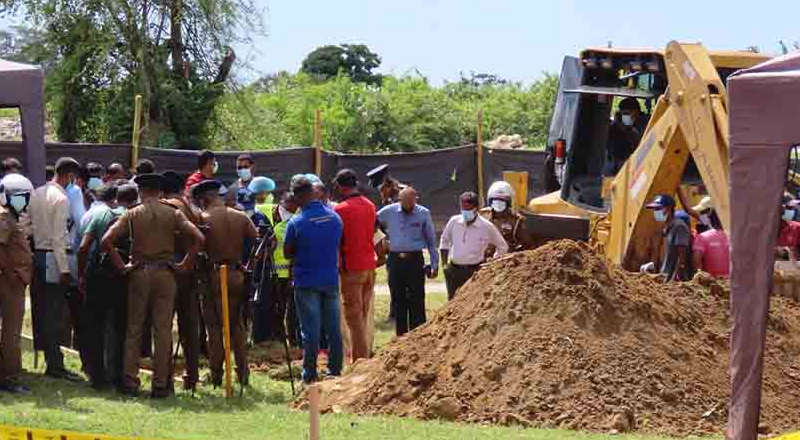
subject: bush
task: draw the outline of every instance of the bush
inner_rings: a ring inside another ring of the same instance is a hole
[[[479,108],[484,110],[484,138],[488,140],[500,134],[519,134],[527,138],[529,146],[540,147],[544,145],[557,87],[557,77],[548,73],[530,86],[500,82],[478,84],[464,80],[439,87],[432,87],[424,77],[384,77],[381,86],[356,83],[344,74],[323,82],[301,72],[296,75],[279,75],[235,93],[227,95],[218,107],[210,129],[213,146],[251,150],[270,149],[294,145],[313,145],[314,110],[321,109],[323,144],[327,150],[347,152],[380,152],[428,150],[474,143],[477,135],[476,119]]]

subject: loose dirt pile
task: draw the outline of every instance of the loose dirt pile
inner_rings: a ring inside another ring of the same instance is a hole
[[[323,410],[376,414],[541,427],[555,427],[612,432],[641,430],[679,436],[722,434],[727,416],[729,323],[727,289],[712,289],[722,296],[711,296],[709,287],[693,283],[662,285],[645,275],[628,273],[609,265],[584,244],[562,241],[528,252],[511,255],[482,268],[430,322],[402,338],[394,340],[377,358],[355,364],[344,378],[321,383]],[[776,433],[796,428],[800,417],[800,307],[786,299],[774,298],[770,316],[761,431]]]

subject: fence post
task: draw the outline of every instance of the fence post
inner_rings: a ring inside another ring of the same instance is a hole
[[[322,179],[322,150],[321,127],[321,110],[316,108],[315,113],[314,138],[315,158],[314,162],[315,168],[315,174]]]
[[[139,149],[141,130],[142,102],[142,95],[138,94],[135,98],[135,105],[132,140],[131,159],[131,169],[133,169],[138,161],[139,157]]]
[[[483,110],[479,108],[477,118],[477,157],[478,179],[478,193],[481,206],[485,206],[485,199],[483,164]]]

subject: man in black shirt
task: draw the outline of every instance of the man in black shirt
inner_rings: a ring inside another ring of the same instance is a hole
[[[640,105],[637,99],[628,97],[622,100],[619,105],[619,110],[616,114],[612,123],[609,129],[608,152],[608,162],[606,168],[606,175],[615,175],[623,164],[638,146],[649,121],[649,116],[641,111]]]
[[[655,197],[652,203],[648,204],[647,208],[654,211],[655,220],[664,224],[665,228],[662,233],[664,240],[663,254],[660,272],[665,278],[667,282],[676,281],[687,281],[689,277],[688,270],[688,261],[687,257],[692,238],[688,225],[675,215],[676,201],[670,196],[661,194]]]

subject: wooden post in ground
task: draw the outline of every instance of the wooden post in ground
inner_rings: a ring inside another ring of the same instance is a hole
[[[137,164],[139,157],[139,148],[141,131],[142,105],[142,95],[136,95],[135,100],[135,106],[133,126],[131,157],[131,164],[130,168],[133,169]]]
[[[321,116],[321,110],[316,108],[315,113],[314,138],[315,158],[314,162],[315,168],[315,174],[322,179],[322,144],[321,123],[322,125]]]
[[[479,108],[477,119],[477,161],[478,183],[478,193],[481,206],[485,206],[485,196],[483,160],[483,110]]]
[[[222,304],[222,317],[225,357],[225,394],[227,398],[233,397],[232,380],[231,351],[231,340],[229,314],[230,314],[228,298],[228,269],[227,265],[221,265],[220,270],[221,298]]]
[[[309,440],[319,440],[319,390],[318,385],[314,384],[308,388],[309,396],[309,421],[310,425]]]

